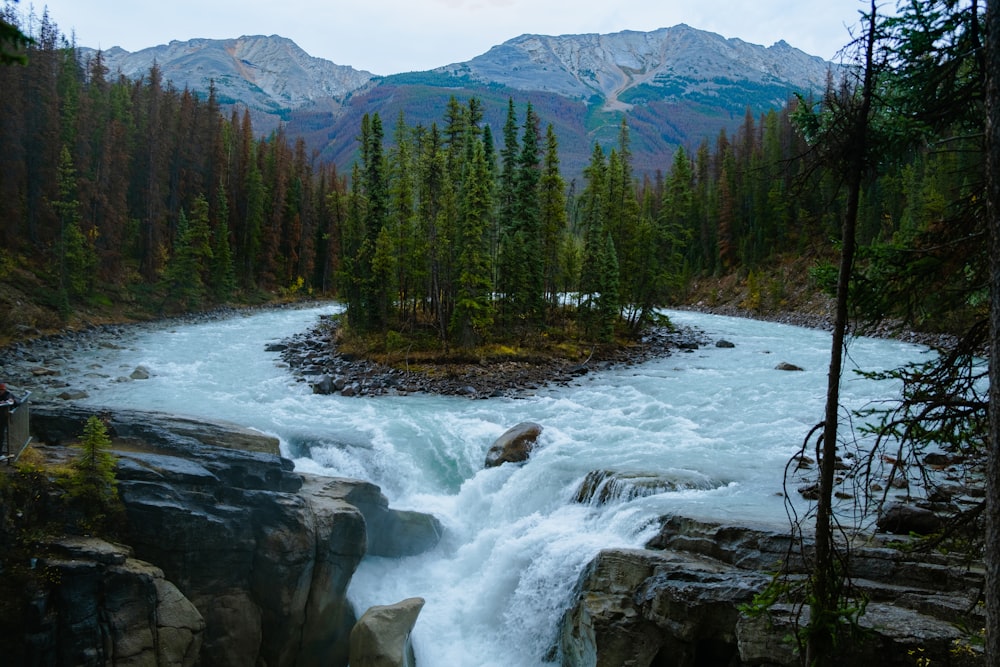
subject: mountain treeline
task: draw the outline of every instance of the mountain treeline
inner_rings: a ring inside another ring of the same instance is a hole
[[[45,13],[30,31],[26,65],[0,67],[0,267],[27,266],[44,280],[47,302],[65,312],[86,303],[132,302],[160,312],[199,308],[274,292],[335,294],[346,300],[350,323],[362,331],[412,330],[429,324],[442,342],[462,346],[569,325],[580,338],[605,341],[617,332],[639,331],[659,307],[679,300],[690,278],[739,272],[748,281],[750,308],[788,288],[760,278],[772,264],[789,255],[828,255],[845,207],[836,170],[817,166],[804,121],[823,101],[793,97],[783,109],[745,117],[739,129],[665,155],[663,171],[639,177],[633,171],[627,122],[623,119],[614,146],[593,145],[592,157],[579,182],[561,176],[557,137],[528,104],[519,111],[511,100],[498,136],[484,120],[483,102],[473,96],[451,98],[439,124],[410,126],[402,113],[388,129],[377,113],[365,116],[358,135],[359,157],[350,176],[319,160],[282,128],[258,138],[247,110],[223,114],[212,90],[203,97],[164,82],[155,64],[141,81],[111,76],[98,54],[85,62]],[[859,228],[862,259],[858,282],[866,309],[928,321],[963,317],[980,305],[970,284],[982,279],[982,266],[934,251],[931,241],[981,181],[982,153],[977,140],[956,124],[890,155],[866,175]],[[818,262],[802,281],[829,282],[833,266]],[[20,16],[8,2],[2,19],[19,27]],[[906,290],[916,281],[932,280],[940,290]]]

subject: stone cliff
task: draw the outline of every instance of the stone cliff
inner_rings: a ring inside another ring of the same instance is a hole
[[[807,567],[786,532],[701,522],[676,517],[665,520],[659,534],[643,549],[602,551],[581,574],[575,603],[563,618],[560,643],[565,667],[595,667],[669,665],[684,667],[707,665],[794,667],[802,662],[794,642],[795,623],[806,624],[809,611],[793,604],[775,604],[762,616],[753,617],[742,611],[785,564],[793,582],[807,576]],[[853,584],[867,602],[855,634],[838,644],[838,665],[903,665],[926,664],[960,666],[983,664],[982,654],[968,643],[970,636],[962,630],[983,628],[982,610],[976,606],[982,584],[982,569],[959,558],[936,554],[913,555],[884,545],[875,536],[868,543],[852,546],[850,569]]]
[[[378,488],[366,482],[295,474],[291,462],[278,456],[276,439],[229,424],[204,424],[181,418],[133,412],[104,413],[118,455],[118,487],[127,518],[123,547],[93,538],[49,538],[30,567],[46,573],[37,589],[30,591],[24,622],[25,660],[33,664],[114,665],[347,665],[350,634],[357,616],[345,595],[352,575],[365,553],[397,557],[433,547],[442,528],[431,515],[392,510]],[[34,406],[33,427],[42,450],[55,450],[81,432],[86,409]]]

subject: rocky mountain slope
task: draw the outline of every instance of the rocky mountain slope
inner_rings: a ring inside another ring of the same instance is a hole
[[[652,100],[678,100],[704,96],[722,96],[733,87],[748,90],[757,86],[766,97],[757,101],[779,106],[786,102],[788,90],[822,90],[829,65],[820,58],[808,55],[782,41],[767,48],[682,25],[649,32],[626,31],[610,34],[565,35],[561,36],[524,35],[508,41],[469,61],[434,70],[456,76],[466,76],[483,83],[498,82],[519,90],[549,91],[575,99],[601,102],[607,110],[625,110]]]
[[[150,47],[133,53],[116,46],[102,54],[111,73],[120,72],[131,79],[146,76],[155,62],[159,66],[164,79],[179,89],[186,88],[205,95],[214,82],[220,103],[227,104],[240,102],[254,109],[280,115],[309,105],[336,106],[348,95],[373,79],[373,74],[309,55],[289,39],[275,35],[268,36],[256,35],[224,40],[198,39],[171,42],[165,45]]]
[[[704,138],[716,137],[720,129],[735,131],[748,109],[755,115],[780,107],[796,92],[821,91],[831,64],[782,42],[765,47],[680,25],[648,32],[551,36],[522,34],[470,60],[429,70],[382,77],[310,56],[285,37],[248,36],[227,40],[199,39],[153,47],[130,53],[116,47],[104,53],[109,70],[134,78],[147,75],[154,62],[172,85],[205,94],[213,83],[223,107],[239,103],[252,110],[256,129],[265,134],[283,121],[290,136],[301,137],[324,158],[346,168],[354,158],[361,116],[372,111],[394,120],[402,110],[409,124],[439,122],[451,95],[463,101],[474,94],[484,101],[487,122],[500,129],[509,97],[521,105],[530,100],[544,122],[555,124],[564,168],[572,179],[588,161],[594,142],[612,146],[623,115],[627,116],[633,139],[634,165],[638,173],[666,170],[676,146],[694,147]]]

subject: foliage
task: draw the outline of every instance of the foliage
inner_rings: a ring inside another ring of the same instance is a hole
[[[116,458],[110,451],[111,443],[106,427],[98,416],[90,416],[85,424],[81,440],[77,447],[80,453],[73,464],[66,482],[67,493],[74,506],[81,508],[88,526],[99,528],[122,512],[117,492],[117,481],[115,473]]]

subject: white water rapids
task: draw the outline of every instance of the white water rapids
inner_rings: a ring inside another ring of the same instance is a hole
[[[120,342],[121,348],[82,353],[76,360],[90,405],[154,410],[228,420],[274,434],[299,471],[366,479],[379,485],[394,508],[434,513],[446,528],[442,542],[429,553],[405,559],[365,558],[355,576],[349,593],[360,614],[368,607],[418,596],[426,599],[412,638],[420,667],[465,665],[528,666],[543,665],[581,570],[601,548],[641,546],[656,530],[658,517],[667,514],[788,526],[781,491],[786,460],[798,451],[808,430],[822,418],[830,338],[825,332],[777,324],[683,312],[667,312],[674,322],[735,343],[731,350],[712,346],[635,366],[585,375],[572,386],[539,390],[533,398],[480,400],[424,395],[361,398],[314,395],[306,383],[297,382],[265,345],[310,328],[320,315],[338,310],[332,305],[308,309],[275,310],[204,323],[135,329]],[[593,506],[572,500],[588,472],[599,470],[661,475],[692,488]],[[503,431],[522,421],[535,421],[545,428],[528,463],[483,469],[486,450]],[[846,363],[867,370],[889,369],[925,357],[925,349],[897,342],[862,338],[851,341]],[[844,409],[856,409],[893,396],[896,388],[846,372],[842,392]],[[141,364],[151,371],[150,380],[114,381]],[[774,370],[782,360],[806,369],[801,373]]]

